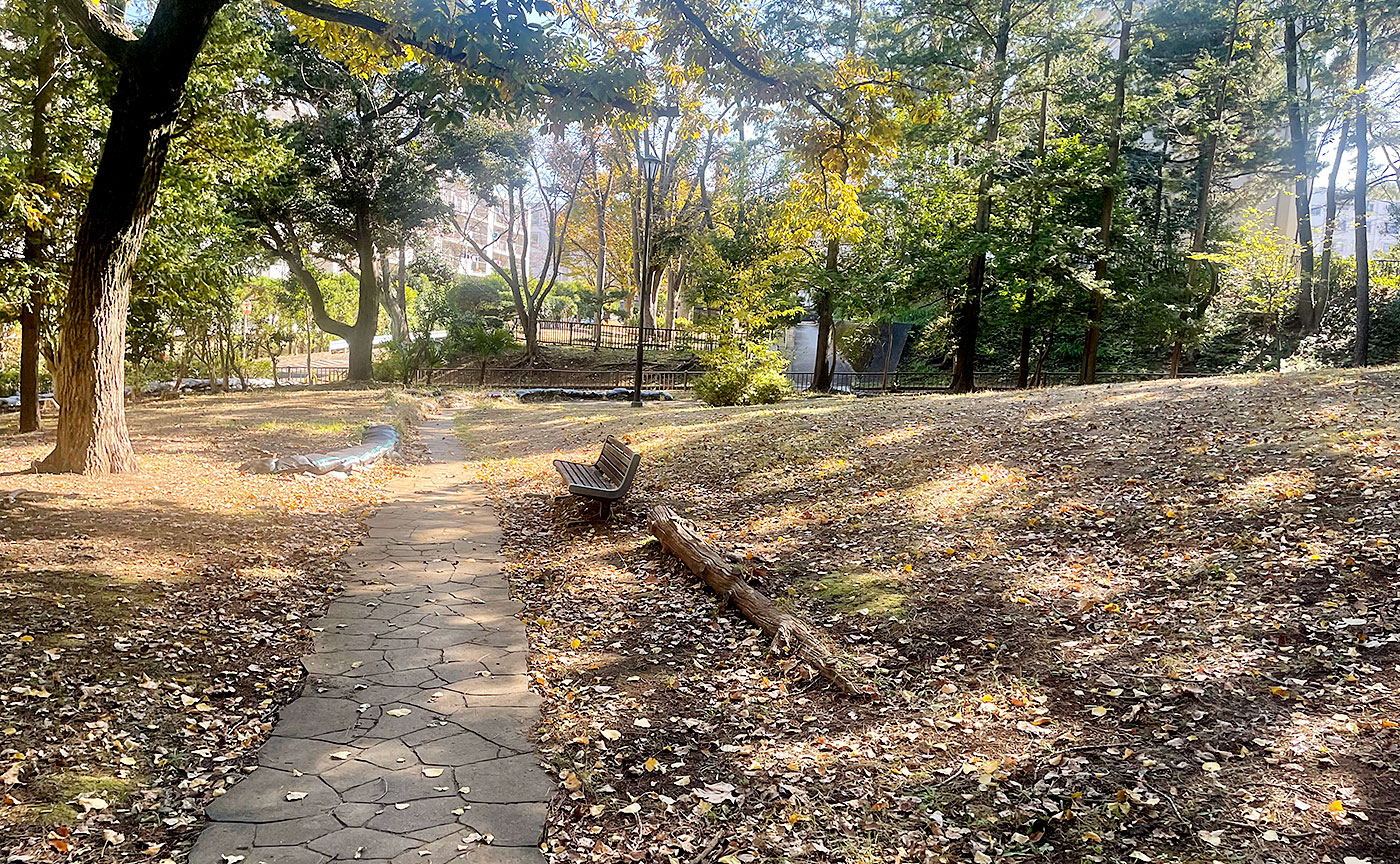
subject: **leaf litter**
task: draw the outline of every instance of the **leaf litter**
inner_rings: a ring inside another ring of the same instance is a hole
[[[310,625],[337,590],[337,559],[363,532],[363,518],[383,500],[385,483],[400,469],[384,464],[344,479],[239,475],[238,466],[261,449],[281,453],[331,449],[358,440],[360,428],[383,412],[384,396],[373,390],[320,390],[206,397],[134,407],[128,415],[141,470],[113,477],[11,474],[0,480],[0,639],[6,643],[0,658],[0,848],[14,861],[180,861],[202,824],[203,807],[249,768],[279,709],[299,693],[303,675],[298,659],[309,649]],[[52,447],[52,432],[0,439],[0,471],[21,470]]]
[[[747,862],[779,860],[889,862],[992,860],[1334,862],[1374,864],[1400,859],[1400,599],[1395,591],[1400,519],[1400,372],[1380,370],[1235,377],[959,397],[807,398],[769,407],[521,405],[508,400],[474,400],[457,427],[504,521],[513,586],[526,605],[533,678],[546,700],[540,748],[560,780],[546,842],[557,861]],[[841,642],[881,684],[883,702],[844,699],[699,587],[646,536],[645,507],[672,504],[747,562],[754,582]],[[592,461],[605,434],[619,434],[644,455],[637,485],[607,524],[585,525],[560,493],[552,459]]]

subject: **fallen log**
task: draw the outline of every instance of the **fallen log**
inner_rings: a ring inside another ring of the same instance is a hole
[[[825,639],[806,623],[776,606],[769,598],[749,584],[743,573],[730,563],[724,553],[704,536],[691,521],[681,518],[671,508],[658,505],[650,508],[648,516],[649,529],[665,550],[678,558],[722,599],[730,603],[746,618],[774,639],[774,648],[794,653],[829,679],[847,695],[877,696],[876,687],[860,675],[848,660],[841,658]]]

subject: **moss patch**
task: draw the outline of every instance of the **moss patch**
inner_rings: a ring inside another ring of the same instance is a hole
[[[848,572],[840,571],[828,574],[817,580],[810,580],[804,584],[810,596],[816,598],[844,612],[859,612],[863,610],[873,614],[891,615],[899,611],[907,597],[901,582],[891,576],[867,571]]]

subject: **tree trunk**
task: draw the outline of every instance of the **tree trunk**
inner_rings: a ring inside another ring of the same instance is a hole
[[[601,348],[603,320],[606,294],[606,198],[598,195],[596,211],[596,226],[598,250],[595,292],[595,318],[593,327],[594,351]]]
[[[1112,244],[1112,231],[1122,139],[1121,133],[1126,94],[1126,84],[1129,70],[1132,0],[1127,0],[1120,22],[1118,69],[1115,78],[1113,106],[1109,140],[1108,165],[1109,182],[1102,190],[1100,233],[1101,250],[1095,261],[1095,286],[1092,292],[1090,320],[1081,367],[1080,384],[1095,384],[1097,359],[1105,301],[1102,285],[1107,282],[1109,258]]]
[[[1177,379],[1179,372],[1180,361],[1183,349],[1183,341],[1179,338],[1174,341],[1170,357],[1169,378]]]
[[[1355,122],[1355,140],[1357,152],[1356,178],[1353,211],[1355,215],[1356,329],[1353,362],[1355,366],[1364,367],[1368,362],[1369,324],[1370,315],[1367,192],[1369,162],[1368,117],[1368,95],[1366,91],[1368,78],[1368,25],[1365,0],[1356,0],[1357,60],[1356,91],[1360,100]]]
[[[532,360],[538,355],[538,317],[533,310],[527,310],[520,315],[527,356]]]
[[[1314,271],[1314,252],[1311,219],[1311,181],[1313,171],[1308,154],[1310,139],[1305,137],[1298,88],[1298,39],[1296,18],[1290,15],[1285,18],[1284,36],[1288,119],[1289,123],[1291,152],[1295,175],[1294,192],[1297,223],[1297,241],[1300,247],[1300,269],[1296,307],[1299,330],[1303,333],[1312,333],[1315,328],[1316,309],[1313,285]]]
[[[379,290],[376,272],[375,250],[372,227],[367,210],[363,208],[356,215],[356,227],[357,248],[360,277],[358,289],[357,317],[350,336],[347,340],[349,355],[347,381],[371,381],[373,377],[373,356],[374,340],[378,328]]]
[[[666,506],[653,506],[648,512],[648,528],[666,551],[677,557],[723,601],[732,604],[745,618],[759,626],[766,635],[774,637],[774,650],[791,651],[830,680],[846,695],[872,696],[877,694],[874,685],[864,680],[850,663],[839,656],[824,638],[803,621],[780,609],[768,598],[750,585],[713,543],[688,520],[683,519]]]
[[[954,372],[951,389],[954,393],[972,392],[975,385],[976,346],[979,328],[981,299],[985,288],[987,265],[986,241],[989,230],[992,205],[993,168],[989,165],[979,180],[977,209],[974,231],[983,247],[972,256],[965,294],[956,315],[956,342]],[[984,145],[989,155],[998,141],[1007,72],[1006,65],[1011,23],[1012,0],[1002,0],[994,48],[993,65],[995,73],[989,101]]]
[[[390,266],[387,250],[381,245],[378,250],[380,271],[379,280],[381,304],[388,314],[391,334],[396,343],[406,346],[409,338],[406,316],[403,311],[406,304],[397,292],[397,285]]]
[[[1320,259],[1315,281],[1315,292],[1313,332],[1317,332],[1322,326],[1331,294],[1331,264],[1335,234],[1338,203],[1337,186],[1340,170],[1345,154],[1348,149],[1350,124],[1343,120],[1326,194],[1324,234]]]
[[[680,260],[668,271],[667,286],[666,317],[666,329],[674,330],[676,317],[677,299],[679,294],[683,271],[684,261]]]
[[[49,187],[47,113],[54,91],[54,76],[60,43],[57,34],[56,10],[53,4],[45,4],[44,18],[39,37],[39,47],[35,69],[37,87],[31,111],[30,146],[27,174],[30,183],[45,189]],[[21,336],[20,369],[20,405],[19,430],[24,433],[40,429],[39,379],[41,310],[46,290],[41,277],[30,286],[27,297],[21,305],[19,317]],[[26,225],[23,252],[25,263],[35,272],[41,269],[48,256],[48,237],[44,227]]]
[[[1225,64],[1202,148],[1198,157],[1197,170],[1198,193],[1191,253],[1187,265],[1187,291],[1195,291],[1201,253],[1205,252],[1209,223],[1210,193],[1219,146],[1219,124],[1224,115],[1229,83],[1239,34],[1240,16],[1242,0],[1235,0]],[[1188,310],[1179,323],[1171,358],[1172,378],[1176,377],[1186,329],[1191,322],[1204,316],[1219,285],[1218,275],[1213,273],[1210,285],[1193,309]]]
[[[1035,296],[1035,286],[1041,268],[1037,265],[1027,280],[1023,300],[1016,389],[1024,389],[1029,386],[1030,358],[1033,337],[1032,324]],[[1036,171],[1038,176],[1043,173],[1047,139],[1051,63],[1053,55],[1049,48],[1049,39],[1047,34],[1047,42],[1042,68],[1041,94],[1038,118],[1037,154]],[[1042,215],[1042,195],[1037,191],[1032,220],[1030,246],[1032,255],[1037,257]]]
[[[62,332],[58,399],[60,406],[56,446],[39,466],[41,471],[99,473],[131,471],[137,466],[126,429],[123,393],[125,334],[133,267],[146,230],[186,82],[222,0],[185,0],[159,4],[140,42],[129,43],[121,61],[118,82],[111,104],[111,121],[85,209],[78,228]]]
[[[832,384],[833,351],[831,345],[834,328],[834,314],[830,284],[825,284],[818,289],[816,309],[818,320],[812,385],[810,389],[814,392],[830,392]],[[825,268],[829,278],[834,279],[839,265],[839,240],[832,238],[827,241]]]

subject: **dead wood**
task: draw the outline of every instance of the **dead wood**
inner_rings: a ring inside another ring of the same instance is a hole
[[[815,668],[847,695],[876,696],[876,687],[857,673],[849,661],[841,658],[821,635],[805,622],[777,607],[769,598],[749,584],[741,570],[731,564],[727,555],[704,536],[691,521],[681,518],[669,507],[653,505],[648,514],[649,529],[666,551],[676,556],[715,593],[773,638],[775,649],[790,651]]]

